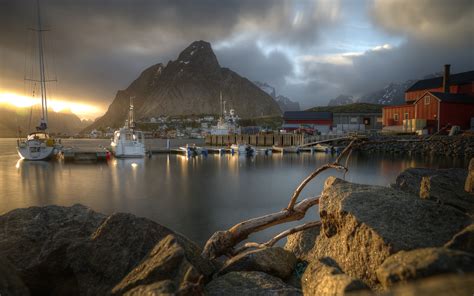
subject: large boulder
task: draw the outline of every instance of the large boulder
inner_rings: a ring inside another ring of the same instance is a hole
[[[439,169],[417,168],[410,168],[401,173],[397,178],[396,182],[393,186],[406,192],[411,193],[423,199],[427,199],[441,203],[445,205],[451,206],[470,214],[474,214],[474,197],[464,190],[466,179],[469,173],[464,169]]]
[[[320,232],[320,227],[315,227],[313,228],[307,229],[290,235],[287,237],[287,241],[284,247],[284,249],[293,253],[300,260],[308,261],[311,251],[314,247],[316,239]]]
[[[71,207],[50,206],[42,207],[33,207],[22,209],[17,209],[0,216],[0,256],[8,259],[18,270],[24,282],[33,294],[68,294],[73,295],[77,294],[77,281],[66,259],[66,250],[73,244],[87,240],[100,224],[105,220],[106,216],[95,212],[82,205],[75,205]]]
[[[135,267],[147,265],[143,261],[160,257],[156,252],[157,248],[166,254],[175,256],[174,250],[180,254],[185,254],[186,261],[193,265],[198,275],[209,276],[214,270],[213,265],[200,257],[201,250],[198,246],[180,235],[155,222],[129,214],[114,214],[108,217],[94,212],[83,206],[78,205],[71,207],[61,207],[53,206],[16,210],[0,217],[0,254],[10,258],[13,264],[20,270],[22,278],[33,294],[92,295],[101,295],[110,294],[112,289],[122,281]],[[159,243],[168,236],[173,236],[179,248],[158,248]],[[132,287],[136,285],[131,274],[125,287]],[[148,275],[146,282],[152,281],[153,275]],[[167,279],[179,280],[171,275]],[[137,279],[142,275],[133,274]]]
[[[388,256],[403,250],[410,250],[429,247],[441,247],[447,242],[458,232],[470,223],[470,218],[457,209],[417,198],[405,192],[396,189],[384,187],[354,184],[334,177],[330,177],[326,180],[320,201],[320,215],[322,223],[321,233],[317,238],[312,254],[312,261],[326,257],[332,258],[342,271],[348,275],[362,280],[371,287],[376,287],[378,282],[375,270]]]
[[[398,282],[405,282],[440,274],[457,273],[461,274],[474,272],[474,255],[465,252],[443,248],[425,248],[408,251],[401,251],[387,258],[377,269],[377,277],[382,285],[387,288]]]
[[[323,258],[321,259],[312,261],[307,267],[302,279],[302,287],[304,295],[344,295],[349,292],[365,290],[369,288],[361,281],[344,274],[333,260],[329,258]]]
[[[445,246],[448,248],[452,249],[461,250],[467,252],[474,253],[474,224],[471,224],[464,229],[460,232],[455,235]]]
[[[142,262],[127,275],[122,280],[112,291],[115,294],[120,295],[138,286],[147,285],[164,281],[171,282],[175,288],[174,293],[188,284],[199,284],[200,280],[203,275],[197,271],[190,261],[194,261],[193,254],[187,254],[186,249],[175,235],[168,235],[158,243]]]
[[[240,272],[230,272],[214,279],[205,287],[205,294],[211,296],[215,295],[218,296],[225,295],[230,296],[251,295],[274,296],[272,295],[285,296],[298,296],[302,295],[300,290],[292,286],[286,284],[280,279],[262,272],[254,271],[244,271]]]
[[[286,280],[291,274],[296,264],[297,260],[294,254],[279,247],[273,247],[271,248],[267,248],[248,251],[240,254],[226,261],[224,265],[218,274],[220,275],[234,271],[260,271]]]
[[[21,279],[15,267],[9,262],[3,258],[0,257],[0,295],[5,296],[25,296],[30,295],[29,291]]]
[[[395,285],[391,291],[380,295],[393,296],[416,296],[420,295],[439,296],[443,296],[447,295],[458,296],[472,295],[474,288],[474,274],[469,274],[465,275],[444,275],[436,276],[413,282],[406,284]]]

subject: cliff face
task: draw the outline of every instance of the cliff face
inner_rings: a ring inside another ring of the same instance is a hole
[[[116,96],[105,115],[94,123],[91,128],[111,126],[112,127],[120,126],[126,118],[130,96],[135,96],[134,101],[137,119],[141,119],[164,115],[185,115],[220,114],[220,91],[226,103],[227,108],[234,108],[241,118],[250,118],[264,116],[275,116],[281,114],[279,107],[272,97],[260,89],[251,82],[229,69],[220,67],[217,59],[209,43],[204,41],[195,41],[179,54],[177,59],[169,62],[166,66],[162,64],[157,64],[145,70],[127,89],[118,91]]]

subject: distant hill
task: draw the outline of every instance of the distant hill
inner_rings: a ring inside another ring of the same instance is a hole
[[[35,130],[35,127],[39,124],[40,116],[39,106],[35,106],[32,111],[31,108],[18,108],[2,105],[0,108],[0,138],[5,137],[18,137],[18,130],[20,130],[23,137],[28,133]],[[90,123],[81,121],[79,117],[70,112],[49,112],[49,126],[48,131],[51,133],[66,135],[71,136],[77,133],[86,127]],[[31,115],[31,121],[30,118],[30,113]]]
[[[329,101],[328,106],[338,106],[343,105],[350,104],[354,103],[354,99],[353,96],[347,95],[339,95],[339,96]]]
[[[360,112],[373,113],[381,113],[384,105],[379,104],[363,103],[353,103],[351,104],[335,106],[320,106],[311,108],[306,111],[328,112],[326,111],[337,113],[356,113]]]
[[[278,105],[273,98],[247,79],[227,68],[221,68],[209,42],[201,41],[195,41],[180,53],[176,60],[167,62],[166,66],[160,63],[152,66],[142,72],[140,76],[125,89],[118,91],[115,98],[104,115],[93,123],[88,129],[106,127],[117,127],[122,125],[127,116],[129,100],[131,96],[135,97],[134,102],[136,112],[135,115],[138,120],[164,115],[171,116],[210,114],[220,114],[220,91],[228,109],[233,107],[241,118],[250,118],[264,116],[276,116],[281,115]]]
[[[274,98],[274,99],[278,104],[282,112],[289,111],[300,111],[300,107],[299,103],[294,101],[289,98],[282,95],[277,95],[276,91],[274,87],[265,82],[253,81],[254,84]]]

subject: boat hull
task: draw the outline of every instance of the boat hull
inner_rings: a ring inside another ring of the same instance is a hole
[[[33,140],[29,140],[17,146],[17,151],[19,155],[22,159],[36,161],[45,160],[50,159],[57,154],[58,150],[53,146],[47,146],[44,142],[40,141]]]

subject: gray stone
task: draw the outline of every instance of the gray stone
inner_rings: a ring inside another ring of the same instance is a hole
[[[271,247],[273,248],[258,249],[244,252],[226,261],[219,273],[219,275],[234,271],[260,271],[286,280],[291,274],[296,264],[297,259],[294,254],[279,247]]]
[[[176,296],[176,287],[173,281],[169,280],[162,280],[164,281],[155,282],[151,284],[147,285],[140,285],[130,290],[122,295],[133,296],[147,295],[150,296]]]
[[[303,260],[308,260],[308,255],[309,257],[311,251],[314,247],[316,239],[320,232],[320,227],[315,227],[309,229],[292,234],[287,237],[287,241],[284,247],[284,249],[289,251],[293,253],[298,259]]]
[[[0,254],[10,259],[19,271],[23,280],[33,294],[88,295],[108,295],[116,285],[145,259],[150,258],[149,254],[165,237],[172,235],[186,259],[195,269],[199,275],[208,276],[215,271],[213,265],[200,257],[201,249],[191,241],[152,221],[129,214],[114,214],[108,217],[94,212],[83,206],[78,205],[71,207],[61,207],[53,206],[15,210],[0,217]]]
[[[398,282],[405,282],[427,277],[440,274],[453,273],[463,273],[474,272],[474,255],[465,252],[443,248],[424,248],[408,251],[401,251],[387,258],[378,268],[376,272],[378,280],[385,288],[389,287]]]
[[[196,284],[200,282],[201,273],[197,271],[194,267],[188,260],[186,252],[175,235],[168,235],[157,244],[144,260],[127,275],[122,280],[112,291],[115,294],[120,295],[138,286],[151,284],[155,282],[159,282],[167,280],[171,280],[176,288],[173,292],[177,292],[181,287],[188,283]]]
[[[467,252],[474,253],[474,224],[471,224],[464,229],[460,232],[458,233],[445,245],[447,248],[461,250]]]
[[[302,287],[304,295],[344,295],[349,292],[369,289],[362,281],[353,278],[343,273],[334,261],[329,258],[323,258],[321,259],[312,261],[307,267],[302,279]]]
[[[15,267],[9,262],[5,259],[0,257],[0,295],[5,296],[25,296],[30,295],[29,291],[21,279]]]
[[[105,218],[106,216],[95,212],[81,205],[75,205],[71,207],[50,206],[42,207],[33,207],[14,210],[0,217],[0,255],[8,259],[18,270],[24,282],[33,294],[77,294],[77,284],[75,276],[65,259],[66,250],[72,245],[80,241],[88,240],[90,236]]]
[[[410,168],[401,173],[397,178],[394,187],[418,196],[423,199],[427,199],[454,207],[467,213],[474,214],[474,196],[465,192],[464,187],[468,172],[464,169],[438,169],[416,168]]]
[[[467,275],[444,275],[432,277],[407,284],[397,285],[390,292],[382,295],[393,296],[417,296],[421,295],[438,296],[443,296],[447,295],[454,296],[461,296],[472,295],[474,288],[474,274],[469,274]]]
[[[298,296],[302,295],[301,291],[292,286],[286,284],[280,279],[262,272],[252,271],[248,271],[244,272],[230,272],[214,279],[205,287],[205,294],[210,296],[214,295],[219,296],[223,295],[230,296],[252,295],[273,296]]]
[[[389,256],[399,251],[430,247],[441,247],[447,242],[458,232],[470,223],[470,219],[462,212],[454,208],[445,206],[429,201],[422,200],[402,191],[385,187],[353,184],[330,176],[326,181],[320,201],[320,215],[322,223],[321,233],[318,237],[312,252],[313,261],[320,258],[329,257],[333,259],[344,273],[352,277],[360,279],[371,287],[377,286],[378,282],[375,272],[376,268]]]

